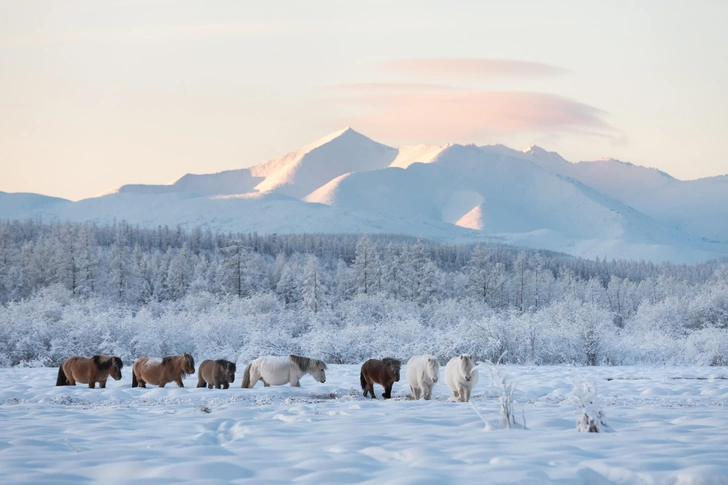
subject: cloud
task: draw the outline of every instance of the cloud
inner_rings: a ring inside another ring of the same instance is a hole
[[[456,88],[447,85],[419,83],[375,82],[340,84],[325,88],[341,93],[370,93],[415,92],[437,91],[450,90],[455,90]]]
[[[403,74],[412,74],[420,77],[425,76],[433,78],[459,79],[465,77],[484,80],[499,78],[532,78],[564,74],[569,71],[560,67],[544,63],[509,59],[481,58],[425,58],[421,59],[408,59],[386,62],[377,65],[380,70],[392,73]]]
[[[361,90],[333,99],[345,109],[352,110],[345,122],[375,136],[430,142],[438,140],[449,141],[476,141],[495,137],[521,134],[550,135],[573,133],[619,138],[620,134],[604,120],[606,113],[599,109],[565,97],[539,92],[442,90],[421,91],[373,90]]]

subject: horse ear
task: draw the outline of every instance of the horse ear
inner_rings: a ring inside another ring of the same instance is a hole
[[[462,354],[460,357],[461,360],[465,358],[464,357]]]

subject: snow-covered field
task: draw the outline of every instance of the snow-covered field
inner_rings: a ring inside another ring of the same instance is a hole
[[[125,368],[123,381],[109,383],[107,390],[54,386],[57,368],[0,368],[0,483],[10,483],[360,483],[529,483],[598,484],[621,483],[670,484],[728,484],[728,369],[719,367],[663,367],[651,366],[586,368],[506,366],[504,371],[517,383],[515,408],[519,423],[525,413],[527,429],[487,430],[470,404],[451,402],[443,378],[435,386],[433,402],[411,401],[405,379],[395,384],[394,399],[388,401],[363,399],[359,386],[359,365],[331,365],[324,385],[304,376],[301,389],[288,387],[240,389],[241,373],[230,390],[196,389],[196,375],[185,380],[187,388],[130,388],[130,368]],[[611,432],[594,434],[576,432],[571,380],[579,375],[595,379]],[[480,382],[474,391],[473,404],[487,420],[497,424],[499,413],[498,391],[489,384],[487,368],[482,370]]]

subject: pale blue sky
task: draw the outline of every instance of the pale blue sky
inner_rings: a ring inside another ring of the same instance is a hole
[[[728,127],[728,33],[728,2],[717,1],[389,2],[303,1],[299,2],[191,1],[1,1],[0,6],[0,190],[44,193],[77,200],[125,183],[165,183],[187,172],[206,173],[248,166],[290,151],[347,125],[392,147],[407,143],[503,143],[518,149],[534,143],[574,161],[610,157],[659,168],[683,180],[728,173],[723,146]]]

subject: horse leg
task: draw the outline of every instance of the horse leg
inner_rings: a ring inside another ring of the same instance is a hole
[[[392,383],[390,383],[385,386],[384,394],[383,392],[383,398],[387,399],[391,398]]]
[[[290,378],[290,387],[300,387],[300,382],[296,375],[292,375]]]
[[[106,388],[106,382],[108,381],[104,380],[101,380],[103,381],[99,381],[99,387],[103,389],[104,388]]]
[[[91,380],[89,380],[88,385],[89,388],[94,389],[95,387],[95,381]]]
[[[263,381],[265,387],[268,387],[264,380],[260,371],[258,368],[257,364],[251,366],[250,371],[250,388],[254,387],[258,381]]]
[[[223,384],[223,389],[228,389],[230,386],[228,382],[226,380]]]
[[[472,388],[470,387],[466,387],[466,397],[465,402],[470,401],[471,391],[472,393]]]
[[[146,388],[146,381],[145,381],[142,379],[138,379],[138,386],[142,388]]]
[[[375,399],[376,397],[374,392],[373,381],[367,379],[367,389],[370,394],[372,399]]]
[[[427,400],[431,400],[433,386],[425,386],[424,391],[424,399]]]
[[[213,388],[213,384],[212,383],[208,383],[207,386],[208,389],[212,389]]]
[[[177,383],[178,387],[183,388],[184,386],[183,382],[181,377],[179,377],[174,381]]]
[[[461,384],[459,387],[459,402],[467,402],[466,394],[467,390],[467,388]]]

